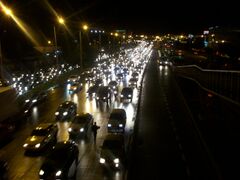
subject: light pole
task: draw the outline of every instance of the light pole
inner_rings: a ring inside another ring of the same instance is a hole
[[[0,39],[0,77],[3,78],[3,58],[2,49],[1,40],[1,36]],[[8,8],[1,2],[0,1],[0,6],[3,10],[4,13],[8,16],[12,17],[13,15],[12,10]]]
[[[83,69],[83,55],[82,40],[82,31],[80,27],[79,34],[79,44],[80,48],[79,46],[80,50],[80,71],[84,70]],[[88,26],[87,25],[83,25],[82,28],[85,32],[86,31],[88,30]]]
[[[58,56],[58,52],[57,37],[56,29],[55,25],[53,26],[54,34],[55,47],[56,59],[56,66],[58,69],[58,60],[59,62]],[[65,24],[65,20],[61,17],[58,17],[57,19],[58,23],[64,25]]]

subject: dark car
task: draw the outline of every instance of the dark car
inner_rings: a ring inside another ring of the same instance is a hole
[[[115,96],[115,98],[118,94],[118,85],[117,81],[110,81],[108,85],[111,89],[113,93]]]
[[[129,86],[132,87],[137,87],[137,85],[138,79],[136,78],[130,78],[129,81]]]
[[[103,85],[103,80],[101,79],[96,79],[94,83],[94,84],[98,86],[98,87]]]
[[[126,113],[124,109],[113,109],[110,115],[108,123],[108,132],[111,133],[117,133],[119,132],[123,133],[125,131],[126,119]]]
[[[118,73],[116,76],[117,81],[122,81],[124,77],[123,73]]]
[[[99,86],[97,85],[93,85],[92,87],[91,85],[87,91],[87,97],[90,98],[95,97],[96,94],[98,90]]]
[[[78,92],[78,91],[82,90],[82,83],[78,82],[74,82],[76,83],[71,84],[69,88],[69,92],[74,93]]]
[[[70,141],[65,141],[63,142],[59,142],[52,148],[50,152],[46,157],[46,158],[40,168],[39,173],[39,178],[42,179],[65,179],[63,180],[71,179],[75,179],[77,169],[79,152],[78,147],[74,142]]]
[[[132,77],[138,79],[139,75],[139,73],[137,72],[133,72],[132,75]]]
[[[133,89],[130,87],[124,87],[121,92],[120,99],[121,101],[126,100],[130,100],[132,103],[133,93]]]
[[[52,143],[56,142],[58,129],[56,124],[48,123],[43,123],[41,124],[40,124],[32,131],[30,136],[26,139],[24,144],[23,145],[24,149],[27,151],[40,151],[44,149],[49,145]]]
[[[5,87],[9,86],[9,84],[6,80],[2,79],[0,79],[0,87]]]
[[[46,100],[48,94],[46,94],[48,93],[44,91],[36,94],[34,94],[30,97],[26,99],[23,106],[23,110],[24,114],[28,114],[33,107],[39,103],[41,103],[45,100]]]
[[[67,82],[70,84],[78,82],[80,80],[80,76],[78,75],[72,75],[68,78]]]
[[[73,119],[76,115],[77,111],[77,107],[76,103],[70,101],[66,101],[62,103],[58,108],[55,113],[56,120],[59,121],[69,121],[73,120]]]
[[[75,137],[79,136],[84,137],[88,137],[91,132],[91,128],[94,120],[92,115],[88,113],[84,113],[86,114],[81,114],[76,116],[73,121],[72,123],[68,129],[68,131],[70,135],[70,137]]]
[[[107,86],[103,86],[99,87],[99,88],[97,92],[96,98],[96,102],[99,103],[101,101],[108,103],[110,102],[111,104],[111,91],[109,87]]]
[[[99,161],[102,165],[111,167],[116,169],[120,169],[124,166],[126,161],[126,157],[124,137],[122,134],[108,134],[104,140],[102,147],[101,145],[100,157]]]

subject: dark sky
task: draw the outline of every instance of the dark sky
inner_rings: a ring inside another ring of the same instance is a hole
[[[46,5],[46,1],[59,13],[63,14],[67,18],[68,22],[77,22],[81,21],[90,22],[92,26],[117,29],[125,29],[140,33],[180,33],[185,32],[189,33],[202,32],[202,30],[211,26],[239,26],[240,24],[237,2],[231,2],[232,0],[222,2],[218,1],[202,0],[203,1],[196,0],[188,1],[184,0],[180,1],[166,0],[146,0],[142,1],[138,0],[120,0],[118,1],[110,0],[32,0],[8,0],[7,2],[15,9],[17,10],[18,16],[20,16],[29,22],[34,24],[41,29],[47,28],[49,23],[51,24],[54,18],[53,14],[49,10]]]

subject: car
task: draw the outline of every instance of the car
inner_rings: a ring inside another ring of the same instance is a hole
[[[70,84],[75,83],[79,81],[80,81],[80,76],[78,75],[72,75],[68,78],[67,82]]]
[[[85,75],[85,82],[91,83],[95,78],[94,74],[91,72],[86,74]]]
[[[113,109],[111,113],[110,114],[110,115],[107,126],[108,130],[108,133],[123,133],[125,132],[126,118],[126,111],[124,109],[116,108],[114,109]]]
[[[137,87],[137,85],[138,79],[136,78],[130,78],[129,81],[129,86],[132,87]]]
[[[56,124],[50,123],[42,123],[36,126],[32,131],[30,136],[26,139],[23,145],[23,148],[27,151],[38,151],[38,152],[45,149],[52,143],[56,142],[57,140],[57,136],[58,128]]]
[[[130,87],[124,87],[121,92],[120,99],[120,101],[126,100],[130,100],[130,102],[132,102],[133,94],[133,89]]]
[[[0,87],[5,87],[9,86],[9,84],[6,80],[2,79],[0,79]]]
[[[94,86],[90,86],[87,91],[87,97],[90,98],[95,97],[96,94],[98,90],[99,86],[97,85],[92,85]]]
[[[111,91],[109,87],[107,86],[103,86],[99,87],[99,88],[97,92],[96,98],[96,102],[99,103],[101,101],[106,102],[108,105],[109,101],[111,104]]]
[[[24,114],[29,114],[30,110],[36,105],[39,103],[41,103],[45,100],[47,99],[48,93],[44,91],[37,93],[34,94],[30,97],[26,99],[25,100],[24,104],[23,105],[23,110]]]
[[[138,79],[139,75],[139,73],[137,72],[133,72],[132,74],[132,78],[134,78]]]
[[[117,81],[122,81],[124,77],[123,73],[118,73],[116,76]]]
[[[39,178],[42,179],[65,179],[63,180],[71,179],[75,179],[77,170],[79,151],[78,146],[72,141],[64,141],[56,143],[56,144],[50,151],[47,155],[42,164],[39,170]]]
[[[102,79],[96,79],[94,83],[94,84],[98,86],[98,87],[103,85],[104,84]]]
[[[74,120],[72,119],[76,116],[77,110],[77,104],[71,101],[66,101],[61,104],[60,104],[55,113],[56,121],[69,121]]]
[[[91,132],[91,128],[93,124],[94,119],[92,115],[89,113],[85,113],[76,116],[68,129],[68,130],[70,137],[88,137]]]
[[[108,134],[105,138],[101,147],[99,160],[100,164],[104,166],[104,167],[108,167],[116,169],[120,169],[123,168],[126,162],[126,156],[125,145],[124,136],[121,134]]]
[[[108,85],[111,89],[115,97],[118,95],[118,85],[117,81],[113,81],[115,80],[111,81],[110,81]]]
[[[69,92],[75,93],[81,90],[82,90],[82,83],[76,82],[72,84],[71,84],[69,88]]]

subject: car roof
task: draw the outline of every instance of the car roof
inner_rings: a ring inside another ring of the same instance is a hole
[[[34,128],[37,129],[39,130],[40,129],[46,129],[50,127],[50,126],[54,126],[53,125],[52,123],[42,123],[38,125]]]
[[[124,87],[122,90],[122,92],[132,92],[134,90],[130,87]]]
[[[105,140],[113,140],[120,141],[124,141],[124,135],[122,134],[108,134],[105,138]]]
[[[124,109],[116,108],[112,110],[111,114],[126,114],[126,111]]]

